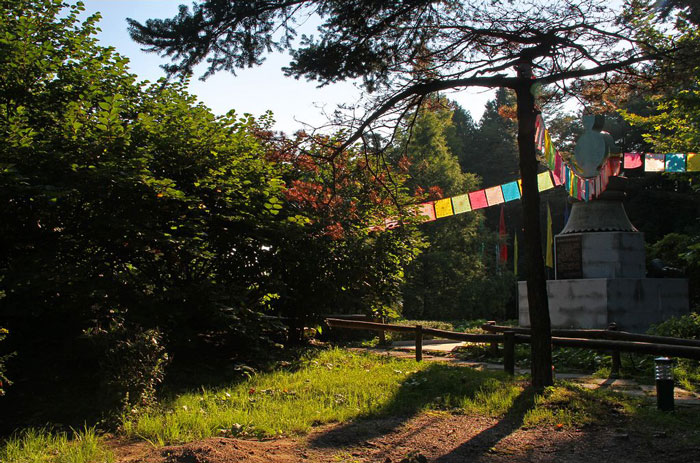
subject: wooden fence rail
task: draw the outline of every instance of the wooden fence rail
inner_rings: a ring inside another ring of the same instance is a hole
[[[700,341],[645,335],[608,330],[552,330],[552,343],[554,346],[613,351],[613,373],[617,373],[620,364],[619,353],[624,352],[679,357],[700,360]],[[503,344],[504,370],[510,374],[514,374],[515,356],[515,344],[529,344],[531,340],[528,328],[500,326],[493,324],[487,324],[482,327],[495,334],[483,334],[463,333],[413,326],[386,324],[372,322],[327,318],[326,322],[330,327],[379,331],[411,332],[415,334],[416,360],[422,361],[423,336],[430,335],[439,338],[477,343],[489,343],[497,349],[497,344]]]
[[[647,343],[695,347],[700,347],[700,340],[648,335],[608,329],[604,330],[598,329],[552,329],[551,334],[555,337],[565,338],[598,339],[624,341],[631,341]],[[495,325],[494,323],[487,323],[481,326],[486,331],[498,333],[508,331],[512,331],[518,334],[530,335],[530,329],[528,328]]]

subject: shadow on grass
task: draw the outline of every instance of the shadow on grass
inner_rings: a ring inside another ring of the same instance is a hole
[[[531,387],[522,391],[515,399],[505,415],[500,418],[496,424],[480,432],[448,453],[442,455],[434,460],[435,463],[443,463],[459,461],[467,457],[473,459],[486,452],[512,433],[516,431],[522,426],[524,417],[529,410],[534,407],[534,393]]]
[[[327,432],[314,436],[309,442],[312,447],[321,448],[338,448],[355,445],[392,432],[426,409],[440,409],[449,410],[463,407],[465,403],[474,403],[475,407],[484,409],[485,414],[490,410],[499,410],[507,414],[491,431],[488,437],[501,438],[519,427],[528,408],[532,405],[533,395],[527,390],[514,399],[505,391],[512,391],[513,386],[511,381],[505,374],[498,372],[479,371],[469,368],[440,364],[432,364],[423,370],[409,375],[392,398],[379,409],[359,417],[352,422],[335,427]]]

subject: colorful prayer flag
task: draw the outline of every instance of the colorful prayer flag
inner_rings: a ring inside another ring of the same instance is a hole
[[[629,153],[624,153],[624,169],[634,169],[638,168],[642,166],[642,161],[641,154],[637,152],[633,152]]]
[[[452,203],[450,198],[446,198],[444,199],[440,199],[435,202],[435,210],[436,218],[440,218],[449,216],[453,215]]]
[[[665,155],[665,172],[686,172],[686,155],[679,153],[670,153]]]
[[[553,238],[552,223],[551,210],[548,202],[547,205],[547,230],[546,251],[545,266],[552,268],[554,267],[553,258]]]
[[[504,216],[504,206],[502,206],[500,211],[499,234],[500,241],[499,254],[499,262],[503,263],[507,262],[508,256],[506,238],[506,230]]]
[[[472,210],[469,200],[468,194],[464,194],[456,196],[451,198],[453,210],[454,214],[458,214],[468,212]]]
[[[433,201],[419,204],[418,214],[426,218],[426,221],[432,221],[436,220],[436,218]]]
[[[547,164],[549,169],[551,170],[555,168],[556,158],[556,157],[558,153],[553,143],[550,143],[550,145],[549,149],[546,154]]]
[[[555,164],[552,173],[553,178],[555,186],[559,186],[564,183],[563,176],[561,175],[563,159],[558,151],[555,154]]]
[[[503,203],[504,199],[500,185],[498,186],[491,187],[484,190],[488,205],[491,206]]]
[[[507,202],[519,199],[521,196],[517,181],[514,181],[501,185],[502,192],[504,200]]]
[[[645,153],[645,164],[644,168],[645,172],[663,172],[665,168],[665,158],[664,154],[659,154]]]
[[[608,165],[610,166],[611,174],[611,175],[616,176],[620,175],[621,167],[621,158],[616,156],[611,156],[613,157],[608,158]]]
[[[700,171],[700,154],[696,153],[688,153],[687,156],[687,169],[686,167],[687,172],[695,172]]]
[[[541,173],[537,175],[538,187],[538,191],[544,191],[555,187],[552,181],[551,176],[549,170]]]
[[[472,209],[475,210],[483,208],[488,207],[488,204],[484,190],[480,190],[468,193],[469,199]]]
[[[518,239],[517,232],[518,231],[514,232],[514,253],[513,257],[514,275],[517,276],[518,274]]]

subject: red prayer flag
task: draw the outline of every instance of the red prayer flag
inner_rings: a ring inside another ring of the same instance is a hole
[[[555,185],[558,186],[562,185],[565,182],[561,175],[563,161],[561,155],[557,150],[555,157],[555,163],[554,168],[552,172]]]
[[[508,261],[508,253],[506,241],[506,230],[504,216],[504,208],[502,205],[500,213],[499,234],[500,241],[499,260],[502,264]]]
[[[631,169],[640,168],[642,165],[642,158],[640,153],[636,152],[629,153],[624,153],[624,169]]]
[[[488,207],[488,203],[486,197],[484,189],[469,193],[469,199],[471,204],[472,210]]]
[[[612,157],[610,158],[609,159],[609,163],[611,171],[611,175],[614,176],[618,176],[620,172],[621,164],[621,158],[617,157]]]

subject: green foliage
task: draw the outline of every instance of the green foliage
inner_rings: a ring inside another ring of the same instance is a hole
[[[514,117],[515,94],[506,88],[499,88],[494,99],[487,102],[485,110],[470,144],[465,144],[460,151],[454,151],[460,161],[463,171],[477,174],[482,178],[484,186],[488,187],[512,181],[520,177],[519,161],[517,141],[517,124]]]
[[[156,389],[164,380],[165,368],[168,362],[168,356],[162,344],[164,340],[158,330],[127,329],[123,324],[117,323],[106,330],[91,334],[91,339],[95,345],[99,366],[100,383],[99,390],[103,404],[101,408],[108,410],[120,407],[122,411],[136,411],[156,405]]]
[[[0,21],[2,57],[0,64],[0,199],[5,206],[0,212],[0,292],[3,296],[3,325],[13,333],[2,348],[19,353],[8,365],[10,377],[31,378],[5,405],[15,411],[4,423],[31,418],[73,423],[104,414],[104,410],[54,410],[72,394],[97,398],[83,401],[87,408],[105,404],[139,408],[152,403],[154,388],[163,379],[166,351],[172,360],[171,369],[232,364],[252,357],[252,353],[279,348],[286,331],[281,316],[291,325],[290,339],[306,324],[317,324],[320,314],[331,312],[396,312],[406,264],[418,254],[421,241],[409,217],[402,228],[382,234],[367,231],[385,218],[405,215],[399,205],[409,204],[401,175],[393,192],[385,188],[376,163],[351,150],[331,156],[336,140],[301,135],[292,140],[271,134],[272,116],[257,118],[233,113],[218,117],[186,91],[187,82],[137,83],[124,57],[96,43],[97,15],[80,22],[81,3],[71,6],[52,0],[25,0],[9,4]]]
[[[113,453],[105,448],[101,443],[94,428],[86,428],[75,432],[70,436],[65,433],[53,433],[43,429],[28,429],[9,438],[0,448],[0,461],[7,463],[112,463],[115,459]]]
[[[690,339],[700,339],[700,314],[692,311],[690,314],[671,318],[659,324],[651,326],[647,334]],[[688,359],[675,359],[673,373],[676,384],[689,391],[700,391],[700,361]],[[622,355],[622,366],[623,372],[645,380],[649,380],[654,377],[654,356],[632,355]]]
[[[5,395],[5,388],[12,384],[9,379],[5,376],[6,370],[6,366],[5,364],[12,354],[8,354],[0,356],[0,396]],[[8,331],[4,328],[0,327],[0,343],[7,337]]]
[[[700,339],[700,313],[692,312],[690,314],[672,318],[661,323],[653,326],[648,330],[649,334],[661,336],[675,337],[689,339]]]
[[[498,246],[496,236],[483,228],[483,217],[477,213],[468,213],[425,224],[421,228],[427,240],[428,246],[414,262],[406,268],[406,282],[403,292],[403,306],[402,313],[405,317],[444,320],[473,317],[503,318],[505,302],[510,296],[511,273],[498,268],[493,250]],[[478,179],[476,175],[462,172],[457,158],[453,153],[448,142],[464,135],[456,129],[452,110],[446,100],[437,97],[429,100],[417,114],[410,131],[403,134],[393,155],[399,158],[395,163],[405,166],[410,178],[407,185],[418,195],[418,201],[427,194],[430,200],[464,193],[478,188]]]

